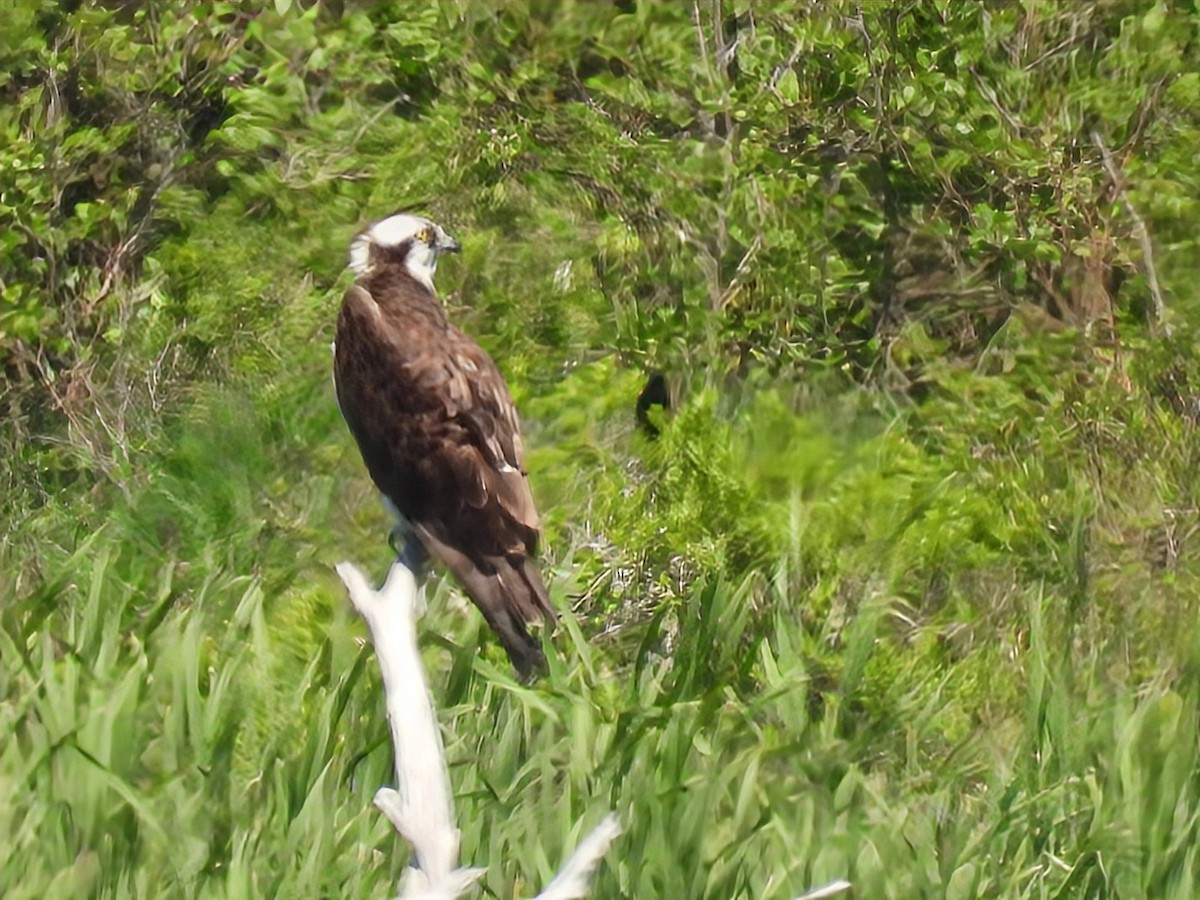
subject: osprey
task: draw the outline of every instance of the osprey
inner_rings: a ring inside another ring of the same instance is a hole
[[[556,619],[535,561],[540,526],[526,475],[517,413],[502,375],[486,352],[451,323],[432,286],[439,255],[460,251],[460,244],[433,221],[400,213],[371,225],[352,240],[349,266],[358,278],[346,292],[338,318],[333,358],[337,400],[373,481],[399,521],[395,534],[407,535],[406,556],[420,549],[453,573],[501,641],[518,673],[525,679],[545,665],[542,651],[525,626],[530,622]]]

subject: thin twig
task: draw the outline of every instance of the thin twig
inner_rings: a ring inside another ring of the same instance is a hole
[[[707,48],[702,25],[702,20],[698,0],[694,0],[693,4],[692,15],[694,25],[696,30],[698,43],[701,57],[704,69],[708,71],[709,64]]]
[[[1160,324],[1165,336],[1169,337],[1171,333],[1170,325],[1166,320],[1166,306],[1159,284],[1153,257],[1153,251],[1148,230],[1144,221],[1130,200],[1123,184],[1123,179],[1112,155],[1097,130],[1091,130],[1092,141],[1100,152],[1106,169],[1123,206],[1135,224],[1134,233],[1141,247],[1144,266],[1154,306],[1156,321]]]
[[[767,85],[767,89],[779,98],[778,84],[782,78],[795,64],[799,58],[802,48],[801,44],[797,43],[788,58],[784,63],[775,66],[772,72],[772,75]]]

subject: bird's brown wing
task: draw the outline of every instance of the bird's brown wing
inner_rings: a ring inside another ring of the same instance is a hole
[[[448,460],[458,473],[458,480],[465,484],[476,482],[478,489],[467,492],[467,501],[477,508],[494,503],[500,513],[520,536],[527,552],[536,553],[539,521],[524,465],[524,455],[518,416],[503,376],[485,351],[456,329],[451,329],[448,339],[448,350],[436,372],[430,371],[427,376],[442,380],[447,418],[464,428],[467,440],[460,443],[448,456]]]
[[[501,640],[518,672],[525,677],[545,666],[541,648],[525,627],[529,623],[558,618],[533,559],[538,549],[539,521],[526,473],[517,411],[501,374],[487,353],[451,326],[437,364],[424,367],[419,377],[436,382],[454,438],[440,447],[434,464],[453,485],[443,493],[456,499],[442,506],[438,515],[415,523],[415,530],[429,552],[453,572]]]
[[[355,439],[373,481],[407,519],[422,509],[427,501],[416,466],[428,454],[437,436],[421,420],[439,407],[435,398],[421,395],[413,375],[413,348],[427,344],[422,332],[428,329],[419,317],[405,323],[385,314],[370,292],[358,284],[347,289],[338,319],[334,357],[334,379],[339,407]]]
[[[339,319],[335,371],[340,406],[376,484],[406,518],[428,551],[454,574],[501,640],[519,673],[526,676],[544,664],[540,648],[525,628],[526,623],[557,618],[533,559],[539,538],[539,521],[526,475],[517,413],[502,375],[485,351],[439,316],[422,316],[420,306],[409,301],[402,316],[383,313],[367,290],[357,286],[348,290]]]

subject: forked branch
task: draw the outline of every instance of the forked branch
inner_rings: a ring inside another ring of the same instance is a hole
[[[400,885],[400,900],[448,900],[462,895],[483,873],[484,869],[459,867],[460,832],[454,824],[450,784],[444,754],[417,642],[416,622],[424,612],[423,587],[402,559],[396,559],[382,588],[372,589],[362,572],[348,561],[336,567],[355,608],[368,626],[381,670],[395,757],[397,789],[380,788],[374,801],[413,849],[414,867],[407,869]],[[543,900],[572,900],[585,897],[591,873],[622,827],[611,814],[582,841],[568,862],[539,898]]]

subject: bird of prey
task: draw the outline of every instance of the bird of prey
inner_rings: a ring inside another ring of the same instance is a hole
[[[353,238],[349,263],[357,281],[345,294],[338,319],[334,349],[334,374],[338,402],[372,479],[398,521],[397,533],[407,537],[406,556],[420,550],[452,572],[502,643],[521,678],[528,678],[545,666],[541,647],[525,626],[557,618],[535,563],[540,526],[524,466],[518,417],[505,380],[489,355],[452,323],[434,291],[433,278],[440,255],[458,252],[461,245],[437,224],[418,216],[398,213],[373,224]]]

